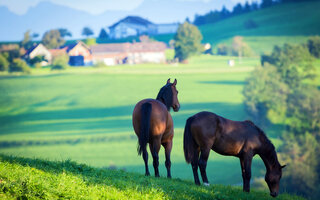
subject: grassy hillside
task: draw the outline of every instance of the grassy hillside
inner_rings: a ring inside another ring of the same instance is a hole
[[[215,112],[231,119],[240,120],[245,119],[245,112],[243,108],[241,91],[248,73],[259,63],[259,59],[244,59],[233,68],[228,67],[227,62],[230,57],[208,56],[204,55],[199,57],[193,57],[187,65],[157,65],[153,64],[117,66],[99,69],[93,68],[72,68],[60,73],[54,73],[45,68],[34,71],[34,76],[6,76],[0,77],[0,152],[13,155],[51,159],[70,159],[96,167],[116,166],[135,172],[144,173],[143,160],[138,156],[136,151],[137,139],[132,128],[131,115],[135,104],[140,100],[146,98],[155,98],[159,90],[166,82],[167,78],[177,78],[181,110],[177,113],[171,112],[175,125],[175,134],[172,155],[172,174],[174,178],[192,179],[191,167],[186,164],[183,155],[182,147],[183,129],[187,118],[197,112],[204,110]],[[209,180],[214,183],[225,184],[238,184],[242,182],[239,160],[236,158],[220,156],[212,153],[208,164]],[[254,162],[254,177],[264,176],[264,166],[260,159]],[[160,152],[160,173],[165,174],[163,148]],[[269,133],[276,145],[280,144],[276,132],[270,131]],[[152,162],[150,158],[150,167]]]
[[[213,185],[209,187],[199,186],[194,185],[192,181],[183,181],[179,179],[174,179],[147,177],[138,174],[125,172],[121,170],[117,170],[93,168],[83,164],[78,164],[69,160],[60,162],[37,159],[29,159],[25,158],[0,155],[0,198],[3,199],[248,199],[272,199],[267,192],[253,191],[249,194],[242,192],[241,187],[234,187],[218,185]],[[277,199],[282,200],[286,199],[294,200],[303,199],[296,196],[285,194],[281,194]]]
[[[271,51],[274,45],[281,45],[285,43],[302,43],[306,41],[310,35],[320,35],[320,2],[314,2],[306,1],[308,2],[291,3],[278,5],[249,13],[237,16],[215,23],[200,26],[199,28],[203,36],[203,42],[207,42],[213,44],[214,46],[219,43],[231,43],[233,37],[239,35],[244,37],[244,39],[255,52],[258,55],[262,53]],[[246,29],[244,23],[249,20],[253,20],[259,27],[252,29]],[[167,42],[174,37],[172,35],[161,35],[153,37],[158,40]]]
[[[204,25],[199,27],[204,37],[204,42],[215,44],[222,42],[229,42],[232,37],[237,35],[244,36],[249,45],[258,53],[271,50],[274,45],[281,45],[286,42],[295,43],[300,43],[307,40],[307,36],[320,34],[320,12],[318,12],[320,8],[320,2],[301,2],[299,3],[293,3],[283,4],[246,14],[230,18],[216,23]],[[244,23],[248,20],[253,20],[259,27],[252,29],[246,29]]]

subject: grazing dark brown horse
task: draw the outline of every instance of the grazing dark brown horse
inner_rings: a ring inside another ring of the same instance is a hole
[[[184,150],[185,158],[187,163],[191,162],[195,183],[200,186],[198,174],[198,165],[199,167],[204,185],[209,185],[206,173],[206,167],[209,154],[211,149],[220,154],[228,156],[235,156],[240,159],[243,181],[243,191],[250,192],[251,165],[253,156],[257,154],[261,157],[266,167],[265,181],[267,182],[271,196],[276,197],[279,192],[279,184],[282,173],[282,168],[286,167],[279,164],[274,146],[266,136],[263,131],[250,121],[233,121],[222,117],[210,112],[201,112],[191,117],[187,120],[184,132]]]
[[[178,92],[176,89],[177,80],[174,81],[174,83],[170,83],[170,79],[168,79],[166,85],[161,88],[158,94],[156,99],[144,99],[137,103],[134,109],[132,118],[134,130],[138,138],[138,154],[143,156],[144,161],[145,165],[145,175],[148,176],[150,175],[148,167],[148,153],[146,147],[147,143],[149,143],[149,147],[153,158],[153,164],[155,172],[155,176],[159,178],[159,173],[158,168],[159,164],[159,160],[158,153],[162,144],[165,149],[165,156],[166,158],[165,165],[167,169],[167,177],[171,179],[171,172],[170,170],[171,166],[170,155],[172,147],[172,142],[174,133],[173,124],[172,118],[169,111],[170,111],[171,106],[176,113],[179,110],[180,106],[177,96]]]

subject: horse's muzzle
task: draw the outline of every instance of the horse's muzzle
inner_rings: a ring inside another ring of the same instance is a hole
[[[180,105],[174,105],[173,108],[174,112],[178,112],[180,108]]]
[[[278,195],[278,193],[276,192],[270,192],[270,195],[273,197],[277,197]]]

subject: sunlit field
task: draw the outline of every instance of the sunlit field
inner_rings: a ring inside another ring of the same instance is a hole
[[[243,58],[239,60],[235,58],[208,56],[204,55],[190,59],[189,65],[157,65],[153,64],[116,66],[107,68],[74,68],[61,72],[51,72],[47,69],[36,69],[31,76],[1,76],[0,81],[1,96],[0,101],[0,134],[0,153],[33,158],[47,158],[51,160],[63,160],[68,159],[98,167],[115,167],[144,174],[143,159],[136,154],[137,140],[132,128],[131,115],[135,103],[144,98],[155,98],[159,90],[166,82],[168,78],[177,78],[181,110],[177,113],[172,113],[175,126],[174,146],[172,152],[172,171],[173,177],[185,179],[192,179],[191,166],[187,165],[184,160],[182,142],[184,125],[187,118],[200,111],[207,110],[234,120],[246,120],[242,99],[242,89],[249,73],[259,62],[259,58]],[[237,158],[220,156],[212,152],[209,160],[208,167],[209,180],[213,183],[238,184],[242,182],[239,162]],[[253,163],[254,178],[263,175],[264,166],[259,157]],[[164,165],[164,152],[161,148],[160,159],[160,174],[165,177],[166,173]],[[278,146],[277,132],[270,130],[270,135]],[[227,63],[228,59],[235,59],[237,66],[229,67]],[[149,163],[152,170],[152,162],[149,158]]]

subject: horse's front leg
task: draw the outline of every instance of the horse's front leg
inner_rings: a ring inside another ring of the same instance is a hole
[[[243,191],[248,192],[250,192],[250,188],[251,170],[251,165],[253,156],[251,154],[247,154],[242,157],[240,157],[240,161],[242,173],[243,183]]]
[[[167,177],[170,178],[171,178],[171,163],[170,156],[172,148],[172,139],[171,141],[164,143],[163,142],[163,146],[165,149],[165,157],[166,159],[165,164],[167,171]]]

